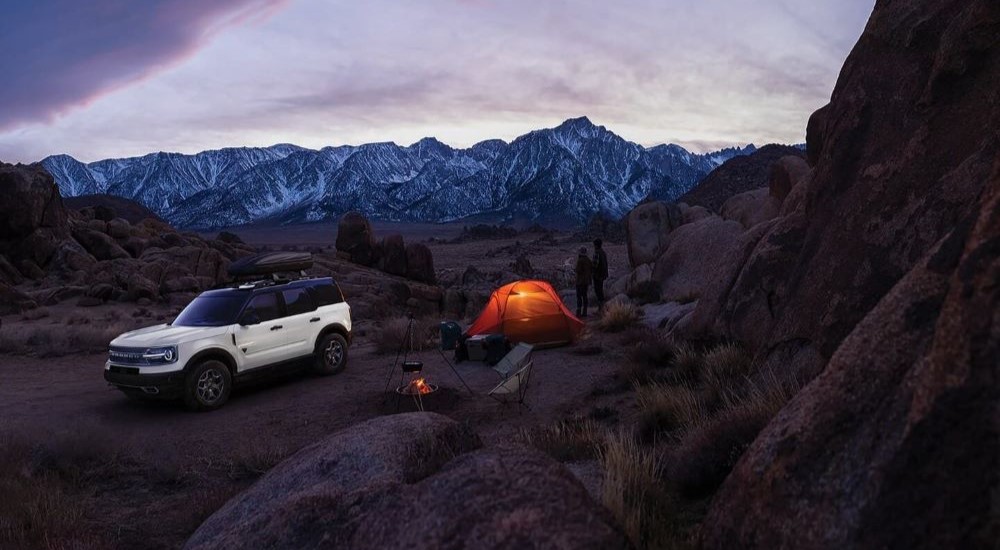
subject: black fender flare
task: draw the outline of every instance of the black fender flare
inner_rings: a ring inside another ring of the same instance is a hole
[[[317,336],[316,340],[314,343],[314,351],[318,350],[319,345],[324,337],[331,333],[337,333],[344,337],[350,347],[351,344],[352,336],[350,331],[340,323],[331,323],[323,328]]]
[[[228,367],[231,375],[235,378],[237,371],[237,367],[236,360],[228,350],[218,347],[212,347],[201,350],[191,357],[185,365],[183,371],[186,373],[195,366],[207,359],[214,359],[222,361]]]

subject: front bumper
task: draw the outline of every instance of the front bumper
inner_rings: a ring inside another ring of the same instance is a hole
[[[156,397],[171,398],[179,396],[183,388],[184,380],[184,371],[177,371],[164,373],[148,374],[139,373],[137,368],[111,365],[104,370],[104,377],[107,382],[126,392],[141,393],[150,397]]]

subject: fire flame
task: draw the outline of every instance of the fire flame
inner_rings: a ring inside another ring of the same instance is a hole
[[[422,395],[430,393],[432,389],[425,381],[423,377],[414,379],[410,382],[407,389],[407,393],[412,394],[420,394]]]

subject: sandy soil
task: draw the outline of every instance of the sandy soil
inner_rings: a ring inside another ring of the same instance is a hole
[[[46,438],[75,433],[113,440],[119,445],[137,450],[152,469],[187,473],[169,484],[140,477],[99,482],[87,520],[114,546],[177,547],[223,499],[247,486],[254,477],[226,475],[226,469],[215,467],[238,456],[268,454],[280,458],[337,430],[374,416],[395,413],[395,403],[384,399],[388,371],[394,357],[376,354],[373,344],[361,335],[352,349],[348,369],[333,377],[319,377],[299,373],[236,391],[225,408],[209,413],[188,413],[178,403],[148,404],[132,402],[103,381],[104,352],[54,358],[0,355],[0,430]],[[469,395],[436,350],[415,354],[425,365],[426,378],[444,388],[426,407],[474,425],[486,443],[504,444],[512,440],[520,429],[583,414],[598,406],[627,411],[632,405],[631,394],[593,391],[618,385],[613,376],[623,357],[615,336],[588,331],[583,341],[575,346],[537,351],[528,399],[531,410],[498,404],[485,394],[499,381],[497,374],[481,363],[463,363],[456,367],[476,395]],[[563,234],[551,245],[527,246],[532,237],[453,244],[430,242],[438,270],[461,269],[469,265],[503,267],[523,249],[536,267],[552,267],[572,258],[580,244]],[[243,232],[245,241],[264,246],[277,246],[285,243],[331,245],[335,229],[316,226],[276,231]],[[627,268],[622,245],[609,247],[614,276]],[[66,307],[52,307],[53,318],[31,322],[57,324]],[[175,306],[165,306],[142,317],[151,323]],[[4,329],[23,321],[10,315],[4,320]],[[583,347],[601,348],[595,355],[580,355]],[[130,319],[133,306],[116,306]],[[184,505],[193,499],[206,501],[195,507]],[[399,382],[399,370],[392,374],[391,386]],[[213,488],[215,499],[205,496],[206,486]],[[408,239],[420,232],[415,229],[405,232]],[[451,226],[452,237],[462,228]],[[401,409],[413,408],[404,400]]]

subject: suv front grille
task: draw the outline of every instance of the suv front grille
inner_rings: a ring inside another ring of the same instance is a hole
[[[109,359],[113,364],[124,365],[147,366],[160,365],[161,363],[151,361],[143,357],[147,348],[137,348],[111,347],[109,350]]]

